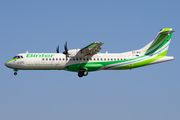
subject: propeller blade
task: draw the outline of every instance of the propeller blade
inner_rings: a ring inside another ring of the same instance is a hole
[[[65,51],[62,53],[68,55],[67,42],[67,40],[64,46]]]
[[[67,45],[67,40],[64,47],[66,52],[68,52]]]
[[[58,54],[59,52],[59,44],[56,50],[57,52]]]

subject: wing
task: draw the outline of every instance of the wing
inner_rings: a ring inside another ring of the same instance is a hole
[[[95,42],[85,47],[80,50],[82,54],[89,55],[93,55],[98,53],[101,49],[101,46],[105,43],[99,42]]]

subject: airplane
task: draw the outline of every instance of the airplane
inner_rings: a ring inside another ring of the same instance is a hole
[[[57,53],[29,53],[28,51],[25,53],[18,54],[10,60],[5,63],[5,66],[14,70],[14,75],[17,75],[17,71],[20,70],[65,70],[75,72],[77,72],[79,77],[87,76],[89,72],[101,70],[120,70],[131,69],[145,66],[163,62],[172,60],[175,58],[171,56],[166,56],[173,32],[175,32],[174,29],[170,28],[165,28],[160,30],[154,40],[152,41],[144,47],[140,49],[122,53],[99,53],[103,44],[102,42],[95,42],[81,49],[76,49],[68,50],[67,47],[67,40],[64,46],[65,51],[63,53],[59,53],[59,46],[57,47],[56,52]]]

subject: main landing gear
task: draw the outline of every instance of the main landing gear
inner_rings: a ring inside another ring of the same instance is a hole
[[[88,71],[85,69],[80,69],[79,73],[78,71],[78,76],[80,77],[87,76],[88,75]]]

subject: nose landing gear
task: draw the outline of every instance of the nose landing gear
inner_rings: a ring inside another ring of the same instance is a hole
[[[17,75],[17,71],[13,73],[15,74],[13,75]]]
[[[14,69],[15,72],[14,73],[15,77],[17,74],[18,69]]]

